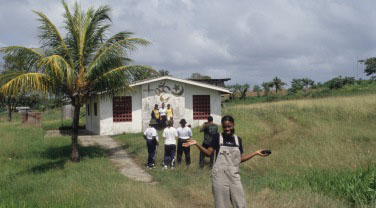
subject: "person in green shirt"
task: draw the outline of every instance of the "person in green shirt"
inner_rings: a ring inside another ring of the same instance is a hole
[[[214,117],[210,116],[208,117],[208,121],[203,124],[200,130],[200,132],[204,132],[204,140],[202,144],[203,147],[208,148],[212,140],[218,133],[218,126],[214,123],[213,122],[213,118]],[[202,152],[200,152],[199,161],[199,167],[202,169],[204,167],[205,161],[205,157],[206,155]],[[213,153],[210,157],[210,167],[214,166],[213,165],[214,158],[214,154]]]

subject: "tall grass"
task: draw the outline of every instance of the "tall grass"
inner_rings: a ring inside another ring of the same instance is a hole
[[[261,149],[272,149],[273,154],[265,158],[257,157],[241,164],[241,175],[248,206],[253,207],[376,207],[375,201],[376,145],[376,122],[376,97],[372,95],[346,97],[334,97],[311,100],[286,101],[273,103],[228,105],[224,107],[223,114],[229,114],[235,117],[236,134],[242,138],[245,153]],[[148,171],[157,183],[153,185],[131,181],[120,174],[107,158],[106,151],[98,147],[79,147],[83,158],[82,163],[76,164],[69,162],[70,144],[70,137],[50,138],[43,138],[44,129],[25,128],[20,125],[20,120],[10,123],[0,116],[0,207],[180,207],[213,207],[213,200],[211,189],[210,167],[198,170],[198,152],[196,148],[191,148],[192,165],[188,168],[183,164],[174,170],[162,170],[161,166]],[[147,159],[147,150],[142,134],[123,134],[115,137],[140,165],[144,165]],[[48,124],[46,129],[58,127],[58,113],[52,113],[44,117]],[[157,160],[160,165],[163,155],[163,141],[158,149]],[[203,136],[196,127],[193,131],[195,139],[202,141]]]
[[[355,207],[375,206],[375,183],[374,179],[376,166],[374,159],[376,155],[376,134],[375,130],[376,107],[376,97],[372,95],[347,97],[335,97],[310,100],[300,100],[258,104],[231,105],[224,107],[223,114],[234,115],[236,134],[242,138],[245,154],[259,149],[272,149],[272,155],[266,158],[257,157],[241,165],[241,174],[248,204],[252,207]],[[198,150],[192,147],[191,151],[193,164],[187,169],[184,165],[172,171],[163,171],[160,167],[149,171],[159,183],[162,188],[170,192],[180,201],[184,201],[188,198],[196,203],[193,207],[199,206],[208,207],[212,206],[212,196],[210,186],[210,172],[209,168],[203,171],[198,170]],[[147,151],[141,134],[127,134],[116,137],[142,166],[147,160]],[[194,138],[202,142],[202,134],[194,128]],[[163,156],[163,142],[157,156],[159,163]]]

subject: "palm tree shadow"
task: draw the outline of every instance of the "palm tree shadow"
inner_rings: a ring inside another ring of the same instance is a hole
[[[66,162],[70,161],[71,157],[71,147],[70,145],[66,145],[64,146],[54,147],[50,147],[45,151],[40,154],[42,158],[48,159],[53,161],[38,165],[31,168],[27,171],[25,172],[38,173],[43,173],[52,170],[59,170],[64,169]],[[108,151],[98,146],[79,146],[79,151],[81,159],[82,160],[84,160],[88,158],[105,157],[108,153]]]

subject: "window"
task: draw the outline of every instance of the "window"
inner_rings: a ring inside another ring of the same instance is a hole
[[[210,95],[193,95],[193,119],[196,120],[205,120],[210,114]]]
[[[132,97],[130,96],[123,96],[121,97],[113,97],[113,122],[131,122],[132,120]]]
[[[94,116],[97,116],[97,103],[94,103]]]
[[[87,116],[90,116],[90,104],[87,104],[86,106],[87,112]]]

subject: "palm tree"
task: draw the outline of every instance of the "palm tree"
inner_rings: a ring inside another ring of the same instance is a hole
[[[158,71],[158,75],[161,76],[169,76],[169,71],[167,70],[161,69]]]
[[[269,94],[270,90],[270,88],[272,88],[274,84],[272,83],[274,82],[264,82],[260,85],[262,86],[264,90],[264,94],[265,96]]]
[[[74,112],[72,130],[72,161],[79,162],[79,157],[77,140],[80,109],[90,95],[102,92],[106,92],[110,95],[129,88],[127,84],[132,80],[132,72],[136,72],[147,67],[132,65],[128,65],[131,60],[128,56],[129,52],[136,50],[138,45],[148,45],[149,41],[139,38],[132,37],[133,33],[129,32],[120,32],[106,39],[106,33],[109,29],[111,20],[109,16],[110,8],[107,6],[102,6],[96,9],[91,7],[85,12],[83,12],[76,1],[72,12],[68,7],[66,2],[62,1],[64,9],[64,28],[67,32],[64,37],[46,15],[40,12],[35,12],[39,17],[40,25],[39,27],[40,33],[39,37],[41,41],[42,45],[40,49],[36,49],[19,46],[13,46],[2,48],[1,51],[10,56],[19,56],[24,58],[29,66],[35,69],[31,72],[23,73],[13,78],[2,86],[0,89],[1,94],[16,94],[21,91],[29,91],[36,90],[47,94],[59,91],[63,92],[65,96],[69,98],[74,108]]]
[[[286,83],[282,82],[282,80],[280,78],[276,77],[272,80],[273,85],[275,88],[275,92],[277,93],[279,89],[280,91],[285,84],[286,86]]]

